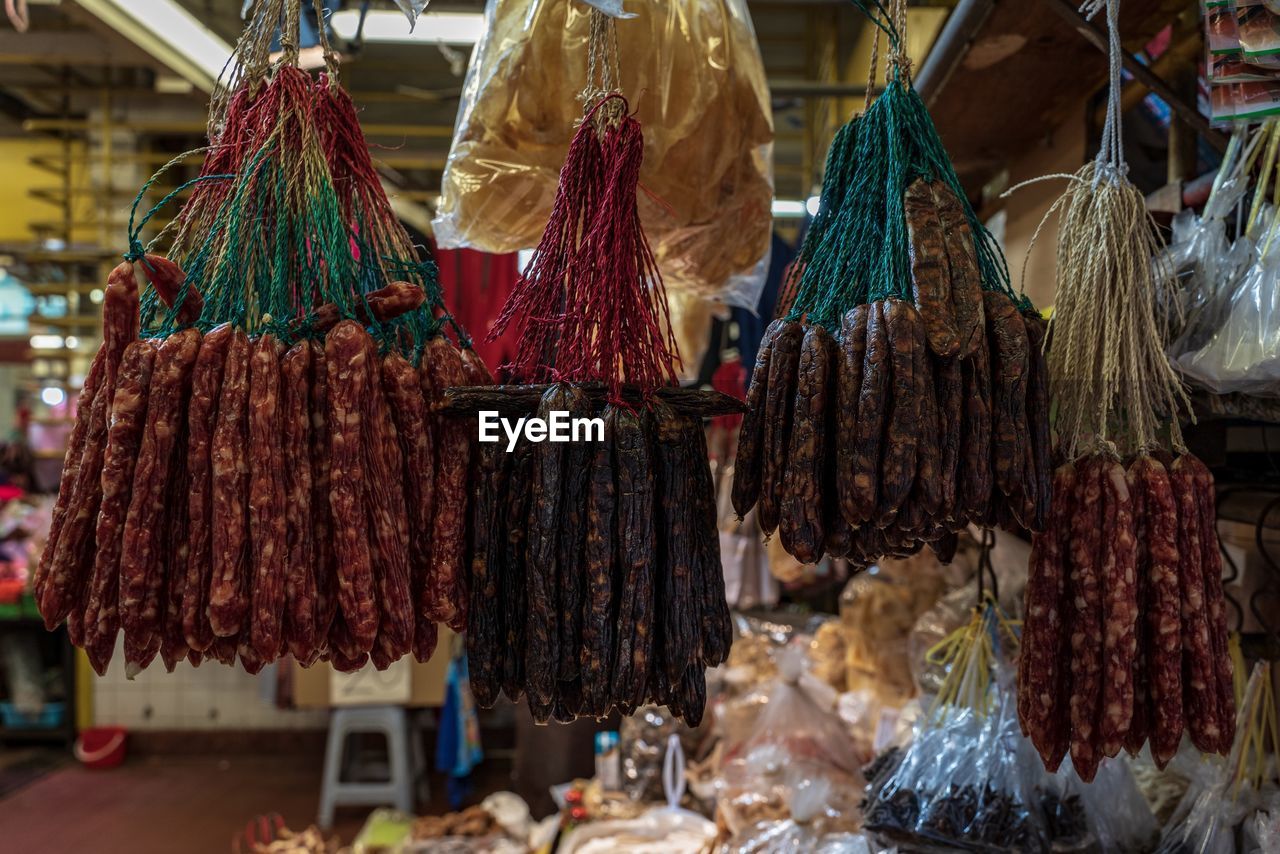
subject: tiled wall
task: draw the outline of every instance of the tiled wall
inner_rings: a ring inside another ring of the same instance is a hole
[[[122,648],[117,648],[107,675],[94,680],[94,719],[98,725],[120,725],[136,730],[283,729],[317,729],[327,727],[328,715],[325,710],[290,710],[277,708],[274,703],[275,668],[268,668],[256,677],[213,661],[196,668],[183,661],[170,675],[158,659],[131,682],[125,678]]]

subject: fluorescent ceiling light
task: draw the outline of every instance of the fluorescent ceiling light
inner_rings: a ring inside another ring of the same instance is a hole
[[[405,15],[395,10],[370,10],[364,20],[363,39],[367,42],[389,42],[412,43],[419,42],[455,45],[471,45],[477,42],[484,31],[484,15],[480,13],[444,13],[428,12],[420,16],[412,30]],[[347,41],[354,40],[360,26],[360,10],[343,10],[332,15],[331,22],[335,34]]]
[[[803,218],[806,214],[806,202],[798,200],[791,200],[775,199],[772,204],[772,213],[775,218]]]
[[[232,54],[233,48],[173,0],[78,0],[79,4],[87,9],[111,27],[203,91],[211,92]]]

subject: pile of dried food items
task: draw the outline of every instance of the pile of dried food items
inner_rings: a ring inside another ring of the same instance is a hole
[[[1060,459],[1067,461],[1054,472],[1047,528],[1034,538],[1027,589],[1019,679],[1019,720],[1051,771],[1068,752],[1081,778],[1091,780],[1102,759],[1125,749],[1135,754],[1148,741],[1156,763],[1163,768],[1177,750],[1184,728],[1201,752],[1226,754],[1234,739],[1235,709],[1216,521],[1216,496],[1211,471],[1183,445],[1178,420],[1190,407],[1166,357],[1156,289],[1170,288],[1171,270],[1153,262],[1162,246],[1141,194],[1127,179],[1121,144],[1117,65],[1100,154],[1078,172],[1050,214],[1060,211],[1057,298],[1050,331],[1054,343],[1047,357]],[[1094,12],[1106,8],[1113,55],[1119,55],[1115,0],[1095,0]]]
[[[510,371],[517,385],[450,393],[451,409],[460,415],[484,410],[549,419],[554,411],[589,420],[590,441],[534,442],[526,435],[509,454],[505,442],[480,445],[469,566],[470,603],[467,641],[473,694],[480,705],[490,706],[502,691],[513,701],[525,696],[537,722],[630,712],[650,701],[661,703],[696,726],[706,701],[705,668],[725,661],[733,635],[720,566],[714,493],[701,418],[737,404],[717,393],[683,392],[675,387],[675,346],[663,329],[666,294],[639,219],[636,198],[645,139],[622,96],[597,78],[561,172],[560,187],[543,238],[493,330],[515,329],[520,340]],[[591,56],[608,56],[615,39],[611,20],[597,12]]]
[[[255,672],[287,651],[305,665],[323,658],[342,670],[357,669],[371,658],[380,668],[410,652],[425,660],[435,648],[438,621],[465,627],[463,576],[467,436],[431,413],[432,403],[447,386],[484,383],[489,375],[470,349],[461,351],[445,337],[434,264],[419,260],[380,188],[351,101],[336,81],[334,57],[318,81],[297,66],[298,0],[258,0],[237,51],[239,76],[215,98],[211,146],[199,177],[162,199],[193,190],[176,220],[167,257],[144,249],[138,236],[152,213],[130,228],[130,253],[110,276],[103,305],[105,340],[87,377],[35,590],[47,626],[68,620],[71,638],[104,673],[121,630],[130,676],[160,655],[166,666],[211,658]],[[271,38],[283,16],[286,45],[278,63],[267,60]]]
[[[971,522],[1041,530],[1049,497],[1050,458],[1046,375],[1043,361],[1044,325],[1025,300],[1012,294],[1000,252],[968,203],[921,99],[911,87],[901,46],[901,21],[878,1],[858,4],[890,42],[893,78],[876,103],[838,131],[829,153],[819,212],[811,224],[777,318],[768,329],[754,368],[738,449],[732,502],[740,517],[756,506],[766,536],[777,530],[787,551],[802,562],[817,562],[825,553],[864,566],[885,555],[910,556],[928,543],[948,561],[956,546],[955,533]]]
[[[628,92],[633,110],[646,121],[645,160],[641,172],[640,217],[670,292],[721,300],[753,310],[764,283],[772,225],[770,206],[773,190],[770,162],[773,125],[769,87],[746,0],[655,0],[630,7],[622,38],[592,66],[581,60],[599,40],[601,23],[589,4],[554,0],[499,0],[486,4],[484,34],[477,45],[464,82],[451,151],[442,178],[441,199],[433,225],[442,247],[465,246],[501,254],[537,245],[554,204],[558,176],[581,112],[576,100],[547,93],[578,93],[604,73],[607,85]]]

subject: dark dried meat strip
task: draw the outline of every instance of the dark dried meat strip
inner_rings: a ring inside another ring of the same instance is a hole
[[[969,358],[976,349],[985,345],[985,326],[981,270],[978,260],[976,244],[966,211],[959,197],[943,181],[934,181],[931,187],[937,212],[943,231],[950,281],[950,296],[959,342],[958,357]]]
[[[661,655],[653,663],[672,684],[678,682],[687,666],[698,655],[702,628],[699,624],[693,574],[697,558],[696,529],[701,523],[699,509],[691,499],[695,473],[691,468],[692,430],[702,428],[683,416],[678,416],[665,404],[655,403],[653,411],[657,429],[653,446],[658,515],[656,529],[659,539],[657,609]],[[784,533],[786,513],[784,508]]]
[[[1179,510],[1172,483],[1165,466],[1152,456],[1140,456],[1134,464],[1134,479],[1144,507],[1145,537],[1140,546],[1148,566],[1149,606],[1146,612],[1146,656],[1151,712],[1150,741],[1152,756],[1158,767],[1163,768],[1173,758],[1182,740],[1184,725],[1182,593],[1179,572]]]
[[[1123,464],[1109,460],[1102,471],[1104,519],[1101,571],[1104,602],[1104,655],[1102,709],[1099,737],[1103,755],[1109,757],[1118,755],[1131,725],[1134,702],[1134,668],[1136,656],[1136,625],[1139,619],[1136,576],[1137,542],[1134,526],[1133,505]]]
[[[852,481],[853,489],[851,500],[844,505],[846,518],[854,528],[874,518],[879,497],[882,447],[885,428],[891,403],[892,359],[886,317],[887,302],[870,303],[867,323],[865,356],[858,405]]]
[[[503,577],[502,562],[505,556],[505,480],[509,455],[499,443],[487,443],[480,446],[477,465],[469,587],[471,600],[468,610],[468,629],[466,635],[470,684],[477,704],[483,708],[492,708],[501,689],[501,649],[506,640],[503,636],[501,590],[499,586]]]
[[[885,302],[885,318],[891,352],[892,382],[889,403],[891,407],[885,432],[877,515],[879,527],[887,527],[893,523],[913,484],[917,467],[917,448],[919,440],[920,405],[917,384],[914,376],[916,347],[922,339],[919,315],[911,304],[901,300],[890,299]]]
[[[554,696],[554,686],[560,662],[559,641],[560,602],[558,596],[558,560],[557,537],[564,512],[562,482],[564,475],[564,444],[545,441],[534,445],[534,456],[531,505],[528,521],[528,558],[526,566],[527,617],[524,634],[526,689],[531,701],[541,704],[550,703]],[[545,392],[536,416],[547,421],[553,412],[568,410],[570,390],[567,384],[554,384]]]
[[[929,346],[936,355],[948,357],[958,355],[961,346],[952,299],[951,277],[943,228],[939,217],[930,183],[919,177],[905,190],[903,202],[908,235],[908,248],[911,266],[913,298],[925,327]]]
[[[1083,780],[1091,783],[1101,760],[1098,726],[1101,710],[1103,671],[1103,600],[1101,570],[1102,533],[1105,506],[1101,499],[1103,470],[1106,462],[1101,456],[1090,456],[1076,463],[1077,476],[1070,546],[1071,575],[1068,588],[1071,596],[1071,692],[1070,704],[1072,731],[1070,750],[1073,764]]]
[[[594,447],[590,470],[585,557],[588,585],[584,605],[580,661],[585,711],[602,718],[608,712],[611,696],[610,689],[616,642],[615,630],[618,610],[615,593],[615,537],[616,493],[612,450],[619,409],[609,404],[602,414],[604,425],[603,441]]]
[[[256,658],[266,662],[275,661],[283,647],[288,555],[287,528],[287,492],[284,463],[280,362],[284,348],[271,334],[264,334],[255,342],[251,351],[248,419],[249,431],[249,474],[250,597],[253,614],[248,641]]]
[[[312,503],[313,489],[311,454],[311,419],[310,404],[313,352],[310,342],[302,341],[289,348],[280,362],[280,411],[285,495],[286,555],[284,640],[291,655],[300,662],[309,662],[317,650],[316,617],[317,596],[314,568]]]
[[[1011,300],[1003,294],[988,291],[984,297],[992,357],[991,366],[991,381],[993,396],[993,462],[994,482],[1005,496],[1020,496],[1022,477],[1027,457],[1026,443],[1028,439],[1026,412],[1029,348],[1025,324]]]
[[[239,635],[249,610],[248,513],[249,465],[247,450],[248,438],[247,408],[248,404],[250,343],[243,330],[235,329],[228,345],[210,453],[212,478],[212,567],[207,612],[214,636],[229,637]]]
[[[756,505],[760,494],[763,462],[767,390],[774,338],[786,322],[777,318],[766,329],[757,354],[747,395],[747,410],[740,424],[731,500],[740,521]]]
[[[190,401],[187,414],[188,438],[186,457],[189,490],[188,499],[188,561],[183,607],[183,623],[186,642],[192,650],[203,652],[209,649],[215,638],[208,614],[209,594],[212,577],[213,501],[211,448],[217,423],[218,404],[227,355],[233,336],[233,326],[224,324],[205,334],[192,374]]]
[[[789,321],[775,334],[769,365],[769,377],[766,391],[763,436],[763,452],[758,517],[761,528],[766,535],[771,535],[778,526],[781,509],[782,492],[801,345],[805,329],[799,322]]]
[[[615,470],[617,505],[618,560],[623,592],[618,623],[618,648],[613,680],[613,697],[622,710],[633,710],[643,702],[649,669],[654,610],[655,556],[654,489],[653,464],[645,428],[639,416],[623,409],[617,416],[615,427]]]
[[[380,623],[368,520],[365,512],[367,471],[363,447],[364,421],[372,374],[369,359],[369,334],[354,321],[343,321],[327,334],[325,349],[329,395],[328,420],[330,456],[330,484],[329,501],[333,522],[332,536],[337,573],[338,600],[344,619],[342,624],[352,643],[344,657],[351,662],[373,647]]]
[[[836,368],[836,401],[832,420],[834,428],[831,440],[834,452],[834,493],[840,516],[845,522],[844,526],[839,526],[841,531],[850,531],[857,518],[858,503],[855,488],[859,402],[863,381],[863,370],[867,347],[867,326],[874,307],[864,304],[849,310],[842,319]]]
[[[934,393],[938,421],[939,475],[940,505],[936,514],[939,520],[953,526],[958,520],[958,488],[965,402],[962,362],[957,358],[947,359],[934,359]]]
[[[562,478],[561,513],[557,546],[558,588],[560,614],[557,676],[563,682],[575,680],[579,675],[582,626],[582,611],[587,585],[585,558],[590,467],[595,443],[582,441],[571,442],[563,452],[565,469]],[[564,407],[571,419],[589,418],[592,414],[592,403],[584,391],[569,385]]]
[[[318,653],[327,648],[330,630],[339,608],[336,557],[334,546],[332,512],[330,503],[331,481],[331,466],[328,391],[328,368],[324,345],[318,341],[312,341],[312,382],[310,392],[310,448],[312,491],[311,508],[314,534],[312,552],[316,599],[315,610],[315,633]]]
[[[992,403],[990,373],[987,347],[979,347],[972,356],[961,363],[963,390],[963,409],[961,417],[961,447],[957,473],[957,508],[954,515],[959,522],[979,521],[985,517],[992,495]]]
[[[1126,480],[1132,504],[1135,544],[1135,598],[1138,615],[1134,629],[1135,643],[1135,655],[1133,669],[1134,700],[1130,725],[1124,740],[1125,750],[1135,756],[1140,752],[1150,733],[1150,694],[1148,652],[1149,633],[1146,625],[1153,606],[1150,579],[1151,564],[1148,543],[1149,523],[1147,519],[1148,506],[1143,483],[1143,456],[1131,460],[1126,471]]]
[[[437,485],[432,534],[432,568],[428,577],[426,609],[435,621],[448,623],[456,632],[465,626],[465,579],[463,571],[466,536],[466,516],[465,511],[470,452],[470,431],[474,428],[464,420],[441,417],[436,418],[436,481]],[[433,403],[441,398],[445,389],[466,384],[461,357],[457,349],[443,336],[438,336],[427,343],[422,362],[423,389]]]
[[[506,551],[503,562],[503,576],[498,585],[503,592],[503,623],[506,633],[502,670],[502,690],[512,702],[518,701],[525,693],[525,630],[527,619],[527,563],[529,519],[532,499],[534,444],[522,440],[511,454],[511,467],[507,485],[505,529],[506,533]]]
[[[825,543],[824,516],[824,487],[827,477],[829,439],[827,432],[836,355],[836,341],[819,325],[808,325],[802,341],[785,474],[783,478],[779,532],[784,548],[802,563],[815,564],[821,559]],[[682,670],[667,673],[673,684],[679,681]]]

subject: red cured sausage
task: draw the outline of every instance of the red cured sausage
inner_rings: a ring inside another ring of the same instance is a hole
[[[248,510],[249,464],[247,453],[250,342],[242,330],[234,329],[228,346],[210,454],[212,479],[212,563],[208,611],[210,625],[216,637],[230,637],[239,635],[250,605],[248,558]]]
[[[250,361],[248,422],[250,575],[250,603],[253,612],[249,642],[254,658],[268,663],[278,658],[283,645],[283,628],[288,566],[287,513],[280,378],[280,363],[283,347],[271,334],[264,334],[254,343]],[[245,660],[243,648],[240,659]]]
[[[1106,462],[1101,456],[1091,456],[1076,463],[1075,509],[1071,521],[1071,541],[1070,554],[1072,573],[1069,587],[1072,603],[1070,635],[1072,692],[1070,701],[1072,736],[1070,749],[1073,764],[1083,780],[1092,781],[1101,759],[1098,723],[1101,709],[1103,670],[1103,602],[1101,570],[1101,536],[1106,506],[1101,500],[1103,471]]]
[[[426,586],[426,602],[420,604],[435,622],[446,622],[457,632],[465,629],[466,613],[464,568],[466,531],[465,514],[470,451],[469,424],[459,419],[448,419],[441,416],[435,419],[437,488],[432,533],[432,567]],[[458,349],[442,336],[437,336],[428,343],[422,361],[423,389],[433,402],[442,398],[445,389],[467,384]]]
[[[1104,666],[1100,744],[1104,756],[1113,757],[1119,753],[1131,725],[1134,703],[1134,669],[1136,657],[1136,624],[1140,618],[1137,600],[1137,541],[1134,526],[1133,505],[1124,468],[1119,462],[1107,462],[1102,473],[1104,519],[1101,576],[1104,586]]]
[[[281,361],[280,372],[282,439],[281,444],[284,457],[286,544],[285,618],[284,638],[290,652],[299,662],[310,663],[320,646],[316,632],[317,593],[314,566],[312,499],[314,487],[312,478],[310,397],[312,382],[313,350],[309,342],[303,341],[291,347]]]

